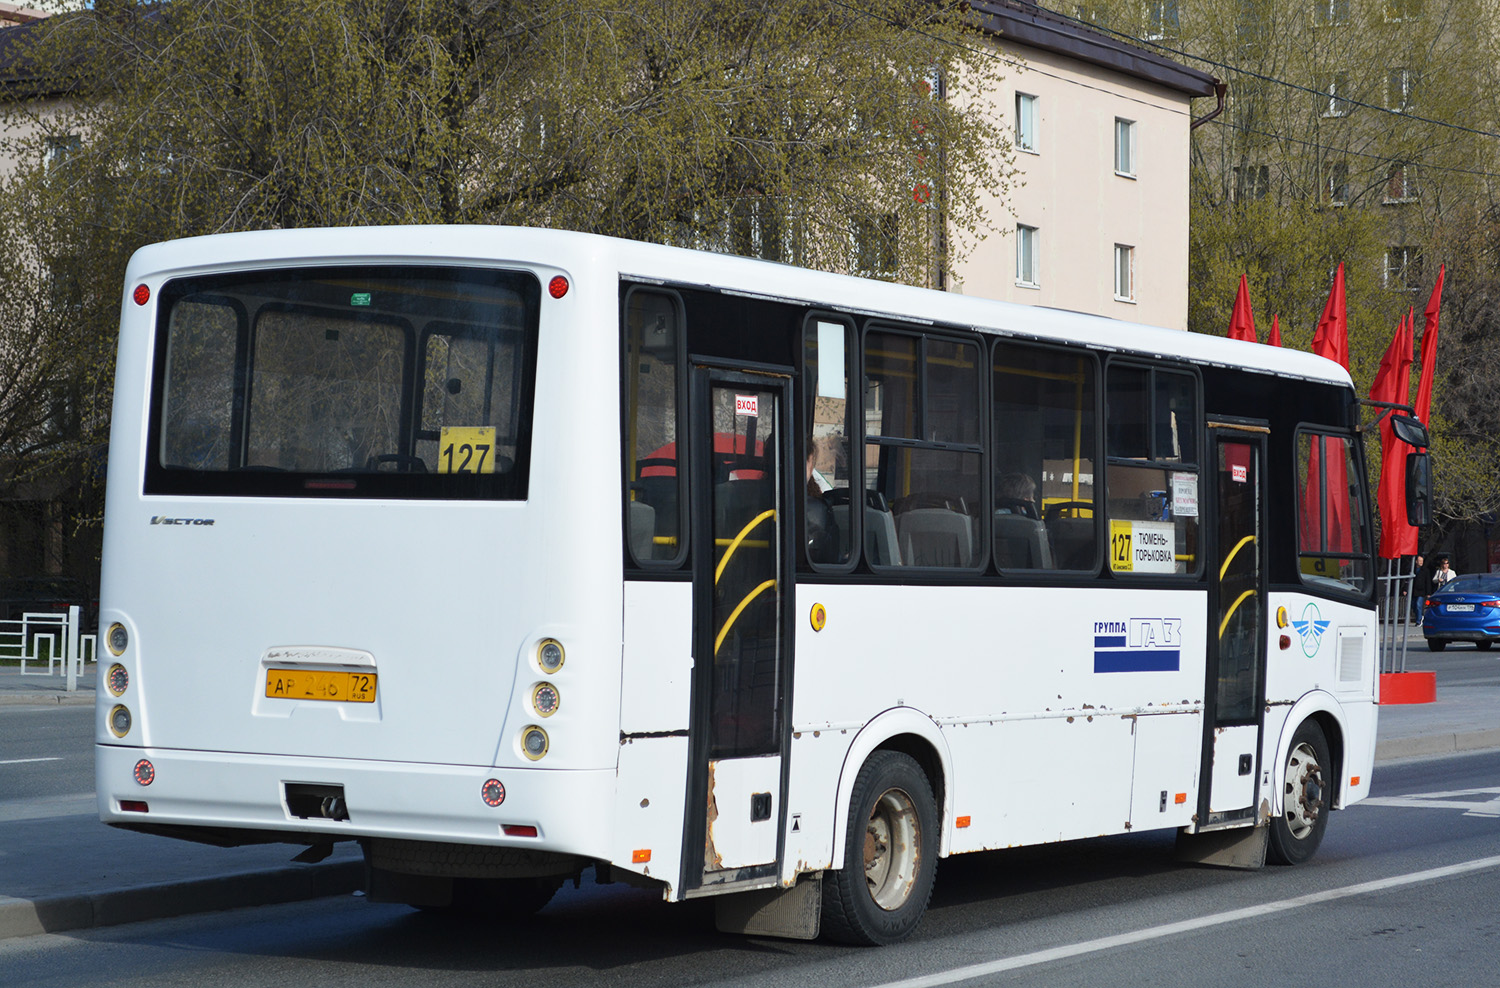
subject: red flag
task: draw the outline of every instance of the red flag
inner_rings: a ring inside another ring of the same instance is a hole
[[[1249,297],[1246,276],[1242,273],[1233,309],[1227,338],[1256,342],[1257,338],[1252,309]]]
[[[1278,347],[1282,346],[1279,329],[1279,314],[1273,314],[1273,321],[1271,330],[1267,341],[1268,345]]]
[[[1342,261],[1337,268],[1330,294],[1318,324],[1313,344],[1313,353],[1337,362],[1348,371],[1349,365],[1348,341],[1344,271]]]
[[[1445,265],[1441,267],[1436,283],[1424,313],[1425,318],[1421,349],[1421,370],[1415,407],[1417,418],[1425,425],[1429,420],[1438,336],[1439,314],[1445,271]]]
[[[1382,471],[1377,496],[1381,525],[1379,555],[1389,560],[1416,552],[1418,531],[1406,522],[1405,485],[1405,456],[1409,448],[1394,438],[1388,414],[1381,419]],[[1375,401],[1404,404],[1409,397],[1413,315],[1402,319],[1383,357],[1370,391],[1370,398]]]

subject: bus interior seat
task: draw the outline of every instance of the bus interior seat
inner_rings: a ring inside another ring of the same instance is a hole
[[[1053,569],[1053,560],[1047,532],[1042,522],[1027,516],[1006,511],[997,511],[994,516],[994,549],[997,566],[1001,569]]]
[[[866,556],[872,565],[902,566],[902,556],[899,549],[899,541],[892,513],[889,511],[867,506],[865,513],[865,531],[864,536]]]
[[[973,553],[972,523],[968,516],[945,508],[914,508],[899,515],[896,524],[902,558],[908,566],[966,568],[972,565]]]
[[[628,504],[628,537],[633,552],[637,560],[647,560],[652,558],[655,546],[654,538],[657,533],[656,522],[657,513],[651,505],[639,500],[630,500]]]

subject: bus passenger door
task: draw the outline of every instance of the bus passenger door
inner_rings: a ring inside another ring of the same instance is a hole
[[[1214,551],[1210,557],[1209,640],[1207,695],[1209,702],[1202,794],[1199,810],[1200,829],[1255,820],[1266,662],[1263,517],[1263,476],[1265,428],[1211,423],[1211,445],[1214,467]]]
[[[689,895],[698,888],[761,884],[777,875],[783,845],[790,646],[788,619],[792,573],[790,499],[790,372],[745,373],[695,364],[690,389],[694,642],[693,693],[683,887]]]

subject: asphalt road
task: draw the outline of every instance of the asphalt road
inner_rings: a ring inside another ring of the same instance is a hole
[[[1169,836],[1145,835],[957,857],[942,863],[931,911],[913,939],[896,947],[871,950],[720,935],[713,931],[711,903],[664,904],[649,893],[616,886],[566,888],[548,908],[528,923],[462,922],[401,907],[369,904],[355,896],[0,942],[0,981],[24,986],[120,985],[511,985],[596,988],[601,984],[796,986],[1081,985],[1262,985],[1306,982],[1377,986],[1494,985],[1500,926],[1493,899],[1500,882],[1500,752],[1392,765],[1376,773],[1373,799],[1333,817],[1323,849],[1308,866],[1245,872],[1178,865]]]

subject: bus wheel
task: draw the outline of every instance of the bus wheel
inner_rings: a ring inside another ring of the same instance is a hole
[[[1315,721],[1302,722],[1294,734],[1284,771],[1283,814],[1271,822],[1267,856],[1275,863],[1293,865],[1308,861],[1316,851],[1325,832],[1333,795],[1331,775],[1332,765],[1324,733]]]
[[[831,939],[854,944],[877,945],[899,942],[911,933],[924,914],[933,888],[939,839],[937,810],[928,780],[916,762],[906,754],[880,750],[863,765],[853,787],[842,867],[824,876],[822,911],[822,933]]]

